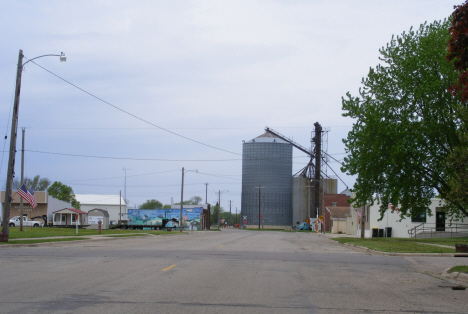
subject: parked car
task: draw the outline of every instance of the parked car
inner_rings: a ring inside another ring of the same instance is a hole
[[[43,227],[43,223],[42,222],[29,220],[26,216],[23,216],[23,226],[30,227],[30,226],[35,227]],[[16,216],[10,219],[9,227],[19,227],[20,225],[20,217],[18,216]]]
[[[302,223],[297,226],[296,225],[296,230],[312,230],[311,226],[306,222],[302,222]]]

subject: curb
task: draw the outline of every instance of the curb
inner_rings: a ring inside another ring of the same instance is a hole
[[[441,274],[443,278],[453,279],[466,282],[468,283],[468,273],[463,273],[455,272],[449,273],[450,268],[446,268],[442,274]]]
[[[370,249],[369,248],[356,245],[354,244],[344,243],[341,245],[347,246],[358,251],[374,255],[393,256],[416,256],[437,257],[453,257],[457,254],[455,253],[403,253],[387,252],[383,252]]]

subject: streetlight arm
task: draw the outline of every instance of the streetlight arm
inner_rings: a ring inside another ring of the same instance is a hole
[[[50,56],[56,56],[60,57],[60,61],[65,62],[66,62],[66,57],[64,53],[63,52],[59,55],[55,54],[48,54],[36,57],[32,59],[28,59],[28,61],[26,61],[26,62],[22,64],[22,68],[23,67],[29,62],[39,58]]]

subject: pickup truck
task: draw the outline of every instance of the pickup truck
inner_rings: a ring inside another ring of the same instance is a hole
[[[29,226],[36,227],[43,227],[43,223],[38,221],[36,221],[28,220],[27,217],[23,216],[23,226],[26,227],[31,227]],[[10,219],[9,227],[19,227],[20,225],[20,217],[18,216],[16,216]]]

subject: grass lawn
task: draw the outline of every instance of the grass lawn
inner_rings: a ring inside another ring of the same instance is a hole
[[[468,237],[463,237],[465,238],[435,238],[415,239],[406,239],[412,241],[426,243],[430,243],[444,245],[451,246],[455,247],[455,244],[468,244]]]
[[[48,227],[38,228],[23,228],[23,231],[21,232],[18,227],[9,227],[9,239],[33,238],[56,237],[68,236],[73,237],[81,236],[98,235],[98,230],[86,229],[79,229],[76,235],[76,229],[72,228],[52,228]],[[146,234],[180,234],[180,232],[170,232],[162,230],[130,230],[110,229],[101,230],[101,235],[112,235],[139,234],[137,233]]]
[[[341,243],[347,243],[369,248],[370,249],[383,252],[406,253],[455,253],[455,249],[440,247],[418,243],[424,241],[415,241],[415,239],[384,238],[373,238],[369,239],[351,238],[344,238],[337,238],[331,239]],[[437,244],[448,245],[448,241],[443,243],[435,243]],[[428,239],[424,239],[426,243],[433,243],[427,241]]]
[[[126,234],[110,235],[106,235],[106,237],[131,237],[146,236],[149,234],[147,233],[139,233],[137,234]]]
[[[66,238],[46,239],[26,240],[9,240],[9,242],[0,242],[0,245],[5,244],[31,244],[49,242],[75,241],[80,240],[86,240],[89,238],[81,237],[68,237],[70,238]]]
[[[455,272],[459,272],[468,273],[468,266],[466,265],[459,265],[461,266],[456,266],[452,267],[449,271],[449,273]]]

